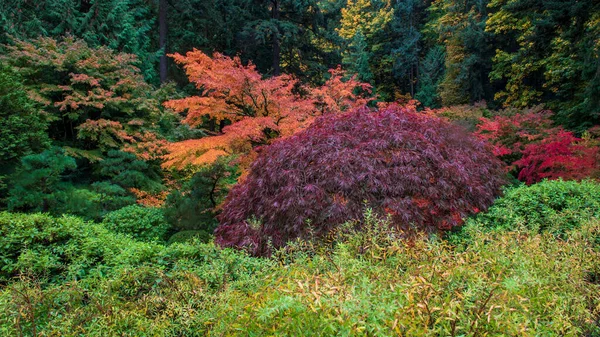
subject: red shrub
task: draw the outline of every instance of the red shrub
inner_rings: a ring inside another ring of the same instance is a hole
[[[469,135],[464,129],[437,118],[418,114],[411,108],[391,106],[376,112],[363,108],[342,115],[322,117],[306,130],[264,148],[252,165],[248,177],[231,191],[224,205],[216,233],[216,242],[223,246],[245,247],[257,254],[268,254],[268,241],[279,248],[289,240],[306,236],[311,226],[313,234],[323,235],[345,221],[361,217],[365,202],[380,214],[389,214],[395,226],[402,229],[445,230],[460,224],[463,217],[488,207],[498,194],[504,175],[501,162],[495,158],[484,142]],[[262,224],[256,228],[246,221],[254,217]]]
[[[576,137],[570,132],[561,131],[557,134],[544,139],[538,143],[528,145],[523,152],[523,157],[514,163],[520,170],[518,179],[524,181],[528,184],[532,184],[540,181],[543,179],[555,179],[562,178],[566,180],[580,180],[592,176],[600,169],[598,166],[598,147],[587,147],[580,144],[581,139]]]
[[[477,125],[476,134],[482,139],[484,139],[494,146],[494,154],[508,165],[510,169],[514,169],[514,162],[522,157],[525,147],[529,144],[537,142],[549,136],[557,134],[562,128],[554,127],[551,119],[552,113],[549,111],[535,110],[509,115],[499,115],[490,119],[486,118],[480,118],[481,123]]]
[[[516,113],[510,111],[505,115],[498,115],[491,119],[481,118],[481,123],[477,127],[476,135],[481,138],[491,143],[494,147],[494,154],[506,163],[509,170],[513,170],[518,179],[530,184],[546,179],[556,179],[561,178],[567,180],[573,179],[578,180],[590,177],[597,177],[599,173],[600,153],[596,136],[597,128],[590,129],[584,139],[577,138],[570,132],[565,131],[561,126],[554,126],[551,118],[552,112],[535,108],[530,110]]]

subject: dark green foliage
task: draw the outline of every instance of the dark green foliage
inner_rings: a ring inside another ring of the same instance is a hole
[[[424,107],[435,108],[439,108],[441,105],[441,100],[438,89],[441,81],[444,75],[444,68],[445,54],[443,46],[437,45],[428,51],[424,59],[421,64],[421,76],[419,80],[418,90],[415,97]]]
[[[135,198],[121,186],[104,181],[100,182],[91,183],[91,189],[97,196],[96,202],[101,212],[101,216],[107,212],[116,210],[127,205],[135,203]],[[86,216],[85,214],[81,214],[79,215]]]
[[[9,192],[8,204],[9,210],[28,211],[42,211],[46,212],[51,211],[56,207],[60,207],[62,203],[66,201],[66,191],[70,185],[65,180],[65,175],[71,171],[75,170],[77,166],[74,159],[66,155],[62,149],[54,147],[39,154],[31,155],[23,157],[20,165],[12,180],[12,187]]]
[[[347,52],[343,54],[343,60],[344,69],[353,74],[356,74],[358,79],[363,82],[370,83],[373,79],[373,75],[370,69],[369,63],[370,53],[364,35],[359,31],[354,36],[347,49]]]
[[[427,1],[415,0],[395,1],[394,10],[394,16],[390,26],[391,41],[387,42],[385,52],[389,54],[392,61],[393,77],[397,86],[401,88],[401,93],[409,93],[411,97],[415,97],[418,82],[420,79],[419,68],[419,64],[424,43],[421,31],[426,11]]]
[[[498,199],[488,211],[479,215],[469,221],[483,224],[486,228],[509,230],[525,229],[537,232],[547,231],[558,234],[562,234],[571,229],[580,227],[591,218],[600,218],[600,183],[593,181],[584,181],[580,182],[572,181],[553,180],[545,181],[529,186],[523,185],[506,190],[504,196]]]
[[[107,228],[117,233],[125,234],[132,237],[137,240],[149,242],[158,241],[164,241],[170,226],[166,221],[163,215],[163,211],[158,208],[153,208],[136,205],[131,205],[109,213],[104,217],[102,224]]]
[[[40,154],[23,157],[17,171],[9,181],[10,190],[7,200],[8,208],[13,211],[25,211],[32,212],[41,211],[56,214],[68,213],[78,215],[88,219],[99,220],[108,212],[135,203],[135,198],[121,186],[105,181],[93,183],[89,186],[74,186],[71,178],[76,175],[76,163],[74,159],[66,155],[63,149],[54,147]],[[146,176],[140,175],[146,180]]]
[[[313,79],[321,77],[326,70],[320,61],[324,53],[313,43],[320,38],[322,21],[317,0],[272,0],[267,2],[253,2],[255,16],[246,23],[240,37],[241,47],[248,48],[257,54],[251,59],[256,60],[259,69],[270,69],[269,73],[276,75],[282,73],[292,73],[304,79]]]
[[[0,43],[8,42],[7,34],[22,39],[36,38],[41,36],[58,38],[68,36],[72,36],[83,39],[92,47],[107,46],[112,49],[137,55],[142,62],[141,68],[147,80],[157,83],[158,79],[156,68],[158,57],[158,48],[155,43],[152,32],[154,28],[156,4],[143,0],[92,0],[86,1],[64,0],[44,0],[33,2],[26,0],[5,0],[0,3]]]
[[[235,183],[239,173],[236,167],[232,164],[231,159],[220,159],[215,163],[202,169],[193,175],[191,179],[183,184],[182,188],[175,190],[168,196],[165,207],[165,216],[171,224],[175,230],[203,230],[211,233],[217,224],[215,217],[220,212],[218,208],[225,198],[231,186]]]
[[[183,0],[175,2],[169,2],[168,14],[169,36],[169,52],[186,52],[196,48],[202,49],[208,52],[217,51],[230,55],[238,52],[240,33],[248,22],[263,8],[254,4],[252,0]],[[252,45],[254,41],[246,41],[247,44]]]
[[[29,97],[19,75],[10,67],[0,64],[0,173],[6,173],[7,166],[11,163],[17,162],[22,156],[40,152],[49,145],[49,140],[46,133],[47,123],[46,119],[43,113],[39,108]]]
[[[169,239],[167,243],[169,244],[180,243],[188,243],[192,242],[196,240],[200,242],[205,243],[209,241],[212,237],[212,235],[205,231],[201,230],[186,230],[175,233]]]
[[[109,180],[113,184],[126,188],[135,188],[153,191],[158,191],[162,189],[160,181],[160,177],[156,167],[154,167],[147,162],[139,159],[135,154],[116,150],[111,150],[107,153],[106,158],[99,163],[99,172],[102,177]]]

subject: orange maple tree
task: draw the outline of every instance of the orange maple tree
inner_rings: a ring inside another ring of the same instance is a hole
[[[211,57],[198,50],[193,50],[185,55],[177,54],[170,55],[179,64],[183,66],[190,81],[201,91],[202,95],[167,101],[164,105],[178,113],[184,114],[183,122],[193,126],[201,125],[208,117],[216,122],[227,121],[231,123],[220,130],[218,134],[200,139],[187,140],[170,144],[164,165],[168,167],[181,167],[188,164],[199,165],[210,164],[222,155],[240,154],[252,157],[253,148],[259,145],[269,144],[273,139],[289,136],[311,124],[316,117],[325,114],[334,114],[367,104],[371,99],[371,85],[357,81],[355,77],[344,80],[345,74],[340,68],[330,70],[330,78],[320,87],[312,88],[302,84],[293,76],[285,75],[263,78],[252,62],[244,66],[239,57],[231,58],[217,52]]]

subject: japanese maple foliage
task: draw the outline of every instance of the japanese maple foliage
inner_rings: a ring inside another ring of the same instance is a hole
[[[599,158],[600,149],[596,146],[589,147],[581,144],[581,139],[574,136],[573,133],[562,130],[556,134],[544,139],[538,143],[528,145],[523,152],[523,157],[514,163],[520,169],[518,178],[528,184],[532,184],[540,181],[544,179],[555,179],[562,178],[566,180],[580,180],[585,178],[594,177],[600,170],[600,163]]]
[[[412,228],[429,231],[447,230],[462,223],[462,219],[468,215],[486,209],[499,193],[504,180],[503,164],[495,158],[485,142],[469,135],[464,129],[440,119],[416,113],[414,108],[391,105],[377,111],[361,108],[339,115],[323,116],[307,129],[288,138],[277,141],[262,150],[251,167],[248,177],[231,191],[225,202],[216,233],[216,242],[223,246],[245,247],[255,254],[268,254],[270,245],[281,247],[288,241],[309,234],[323,235],[345,221],[360,218],[364,209],[365,202],[381,214],[389,214],[395,227],[406,230]],[[261,226],[253,226],[251,219],[257,219]]]
[[[525,149],[528,144],[535,143],[549,136],[557,134],[561,129],[560,127],[554,127],[551,118],[552,112],[535,108],[528,111],[519,112],[514,114],[502,114],[489,118],[480,118],[481,123],[477,125],[476,135],[481,138],[491,143],[494,147],[494,154],[507,164],[509,169],[514,169],[513,163],[521,158]]]
[[[518,179],[530,184],[546,179],[553,179],[578,180],[590,177],[596,177],[600,168],[599,148],[592,131],[586,140],[575,137],[573,133],[566,131],[560,126],[553,126],[552,111],[543,111],[539,107],[521,112],[504,115],[498,115],[491,119],[481,117],[481,122],[477,127],[476,133],[479,137],[488,141],[494,146],[494,154],[506,163],[509,170],[513,170]]]
[[[286,137],[308,126],[318,116],[325,114],[338,113],[369,102],[370,85],[359,82],[353,77],[343,81],[344,73],[340,68],[330,71],[331,77],[324,85],[318,88],[310,88],[302,85],[293,77],[287,74],[264,79],[252,63],[244,65],[238,57],[232,58],[216,53],[211,57],[198,50],[194,50],[184,55],[177,54],[171,55],[175,61],[183,66],[190,80],[202,92],[202,96],[193,96],[166,102],[165,106],[185,115],[183,122],[193,126],[200,125],[207,116],[217,122],[225,120],[233,123],[222,129],[220,134],[198,140],[191,140],[172,144],[165,163],[167,167],[194,164],[200,165],[214,162],[219,156],[228,154],[249,153],[254,146],[268,144],[273,138]]]

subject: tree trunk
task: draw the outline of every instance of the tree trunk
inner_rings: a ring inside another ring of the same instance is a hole
[[[162,54],[160,57],[159,73],[160,77],[160,82],[163,83],[167,80],[167,34],[168,30],[167,25],[167,0],[159,0],[159,45],[162,50]]]
[[[273,71],[273,75],[276,76],[280,75],[281,72],[280,67],[280,55],[281,53],[280,48],[280,44],[278,31],[273,32],[273,61],[272,65]],[[272,0],[272,19],[277,22],[279,20],[280,16],[279,0]]]
[[[411,65],[410,70],[410,90],[411,98],[414,98],[414,65]]]

